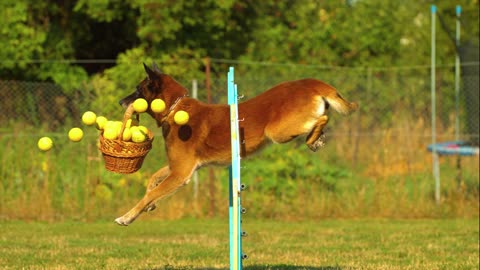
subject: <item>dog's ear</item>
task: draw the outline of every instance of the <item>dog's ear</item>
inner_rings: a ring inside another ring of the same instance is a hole
[[[155,71],[151,69],[144,63],[143,63],[145,71],[146,71],[148,79],[151,80],[152,80],[157,77],[157,75]]]
[[[155,72],[160,73],[161,73],[160,69],[159,69],[157,64],[155,63],[157,62],[153,62],[152,67]]]

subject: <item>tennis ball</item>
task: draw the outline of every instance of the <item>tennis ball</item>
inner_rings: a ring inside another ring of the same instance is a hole
[[[37,144],[38,148],[43,151],[47,151],[51,149],[53,145],[53,141],[48,137],[44,137],[40,138]]]
[[[130,141],[132,137],[132,133],[130,129],[131,128],[126,127],[124,130],[122,137],[122,140],[125,141]]]
[[[134,101],[133,106],[134,110],[139,113],[145,112],[148,108],[148,104],[146,100],[142,98],[139,98]]]
[[[112,127],[113,127],[114,123],[114,121],[110,120],[108,120],[104,125],[104,129],[106,129]]]
[[[131,126],[130,129],[132,133],[137,130],[138,131],[139,130],[138,126]]]
[[[71,129],[70,130],[68,133],[68,137],[71,141],[76,142],[80,141],[83,137],[83,132],[80,128],[76,127]]]
[[[121,121],[114,121],[114,122],[113,126],[117,133],[117,135],[119,135],[123,124]]]
[[[175,113],[174,118],[175,123],[179,125],[185,125],[189,120],[189,115],[186,111],[180,110]]]
[[[161,99],[155,99],[151,102],[150,106],[152,111],[156,113],[160,113],[164,111],[166,107],[165,102]]]
[[[96,114],[94,112],[88,111],[82,115],[82,122],[86,125],[92,125],[96,123]]]
[[[132,124],[132,119],[128,119],[126,122],[126,123],[125,127],[128,128],[130,128]]]
[[[146,140],[146,136],[141,130],[137,129],[136,129],[132,131],[132,135],[131,139],[133,142],[140,143],[145,141]]]
[[[147,127],[140,125],[139,124],[138,129],[146,135],[148,134],[148,130]]]
[[[98,116],[96,119],[96,127],[99,131],[100,130],[104,129],[105,125],[108,121],[108,119],[106,117],[102,116]]]
[[[112,126],[109,127],[104,129],[103,136],[106,139],[112,140],[117,139],[118,135],[118,133],[116,129]]]

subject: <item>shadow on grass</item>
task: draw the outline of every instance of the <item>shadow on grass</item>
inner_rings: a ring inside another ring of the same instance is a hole
[[[246,266],[242,268],[245,270],[342,270],[342,268],[338,266],[295,266],[287,265],[281,264],[283,265],[258,265]],[[167,266],[163,267],[150,269],[144,269],[146,270],[227,270],[230,268],[207,268],[185,267],[179,267],[179,268],[171,266]]]

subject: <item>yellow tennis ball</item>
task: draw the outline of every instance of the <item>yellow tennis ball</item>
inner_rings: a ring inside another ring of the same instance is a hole
[[[139,124],[138,129],[146,135],[148,134],[148,128],[142,125],[140,125]]]
[[[119,135],[123,124],[121,121],[114,121],[114,122],[113,126],[117,133],[117,135]]]
[[[82,122],[86,125],[92,125],[96,123],[96,114],[94,112],[88,111],[82,115]]]
[[[185,125],[189,120],[189,115],[186,111],[180,110],[175,113],[174,118],[175,123],[179,125]]]
[[[138,126],[131,126],[130,129],[132,133],[136,130],[138,131],[139,130]]]
[[[128,119],[126,122],[126,123],[125,127],[128,128],[130,128],[132,124],[132,119]]]
[[[145,141],[146,140],[146,136],[141,130],[137,129],[136,128],[133,132],[132,130],[132,135],[131,139],[133,142],[140,143]]]
[[[132,137],[132,133],[130,129],[131,128],[126,127],[124,130],[122,137],[122,140],[125,141],[130,141]]]
[[[76,142],[80,141],[83,137],[83,131],[79,128],[76,127],[71,129],[70,130],[68,133],[68,137],[71,141]]]
[[[51,149],[53,145],[53,141],[48,137],[44,137],[40,138],[37,144],[38,148],[43,151],[47,151]]]
[[[117,139],[118,135],[117,129],[112,126],[109,127],[104,129],[103,136],[106,139],[112,140]]]
[[[139,98],[134,101],[133,106],[134,110],[139,113],[145,112],[148,108],[148,104],[146,100],[142,98]]]
[[[114,122],[116,121],[108,120],[104,125],[104,129],[106,129],[114,126]]]
[[[151,102],[150,106],[151,110],[156,113],[160,113],[164,111],[166,107],[166,106],[165,102],[161,99],[155,99]]]
[[[105,125],[108,121],[109,120],[105,117],[103,116],[99,116],[97,117],[96,118],[96,128],[99,130],[103,130],[105,126]]]

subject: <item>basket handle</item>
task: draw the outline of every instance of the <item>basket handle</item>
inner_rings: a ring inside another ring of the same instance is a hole
[[[130,119],[134,112],[133,103],[127,107],[127,108],[124,114],[124,116],[122,122],[122,126],[119,134],[117,140],[122,140],[123,134],[126,127],[126,124],[129,119]],[[139,114],[137,112],[136,116],[138,122],[139,120]]]

